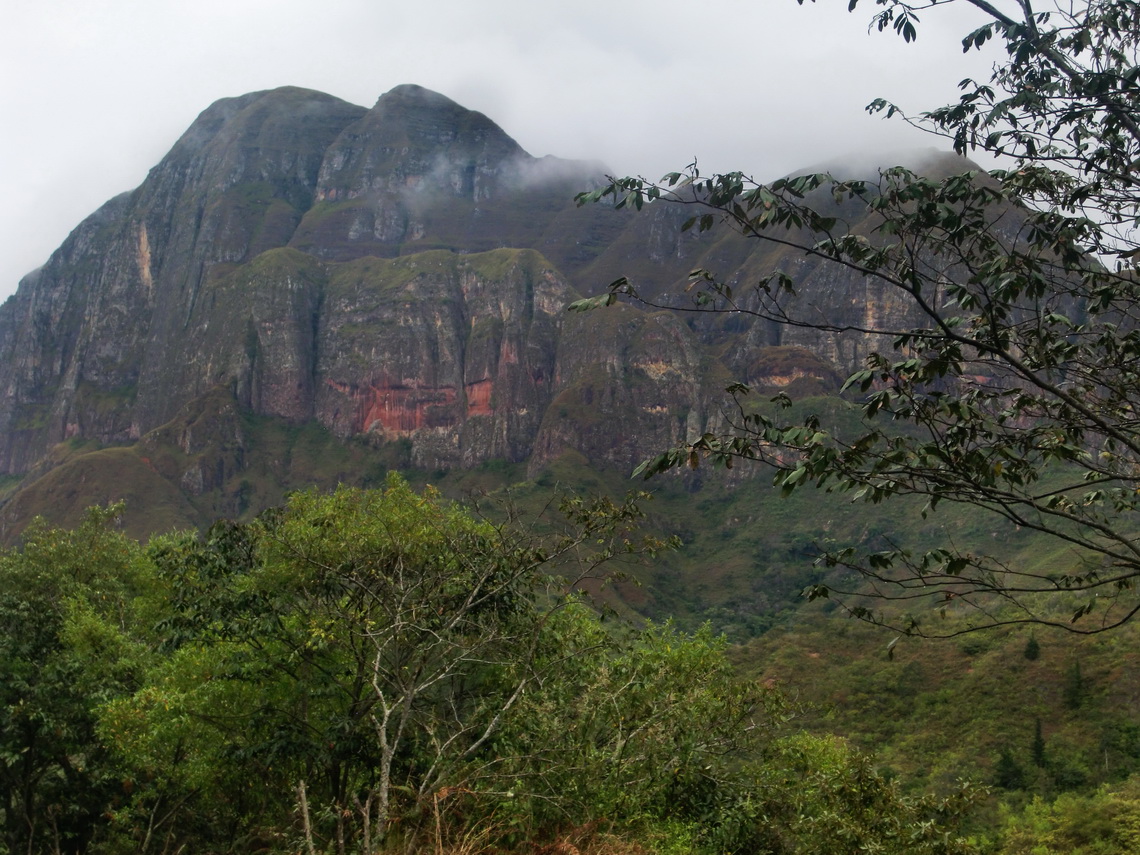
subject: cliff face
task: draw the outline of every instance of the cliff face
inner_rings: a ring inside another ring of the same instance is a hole
[[[564,315],[565,304],[627,274],[648,294],[666,294],[699,265],[746,282],[777,264],[799,266],[810,298],[842,317],[900,311],[876,292],[731,234],[681,232],[685,211],[657,205],[636,216],[604,206],[576,207],[572,196],[601,179],[601,165],[532,157],[488,118],[418,86],[391,89],[369,111],[317,92],[286,88],[222,100],[205,110],[137,190],[113,199],[79,225],[57,252],[0,309],[0,473],[17,474],[48,465],[54,446],[67,439],[121,447],[168,435],[195,406],[197,430],[215,416],[235,425],[239,414],[321,426],[339,439],[400,444],[412,465],[428,468],[469,467],[490,459],[529,461],[533,470],[570,449],[600,463],[628,468],[650,451],[704,430],[718,417],[721,387],[733,375],[780,387],[807,377],[824,389],[861,361],[868,345],[736,321],[692,326],[675,315],[626,308],[580,317]],[[226,452],[213,463],[193,454],[161,472],[188,493],[241,476],[258,452],[227,427]],[[758,357],[772,347],[779,359]]]
[[[27,470],[52,444],[71,437],[92,437],[104,442],[127,442],[168,419],[201,385],[202,378],[190,376],[181,360],[198,343],[190,340],[204,284],[227,269],[287,241],[312,201],[324,152],[341,130],[365,112],[321,93],[284,89],[219,101],[204,112],[136,191],[114,199],[80,225],[40,271],[23,281],[18,292],[0,311],[0,365],[5,393],[0,405],[0,468],[11,473]]]
[[[488,458],[525,459],[530,453],[535,432],[552,394],[562,310],[572,293],[564,279],[533,250],[503,250],[473,255],[436,251],[390,260],[368,258],[342,265],[329,282],[318,331],[316,417],[340,436],[368,433],[383,439],[410,439],[413,463],[428,466],[470,466]]]

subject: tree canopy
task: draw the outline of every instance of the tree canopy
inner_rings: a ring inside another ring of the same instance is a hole
[[[871,502],[908,494],[925,498],[924,515],[955,503],[983,507],[1017,526],[1053,538],[1058,546],[1050,566],[1014,566],[999,557],[946,546],[916,555],[901,547],[868,552],[850,544],[821,558],[828,567],[858,570],[857,585],[834,575],[806,592],[814,598],[842,594],[852,614],[914,634],[952,634],[1001,623],[1036,622],[1088,633],[1112,629],[1140,613],[1134,586],[1140,571],[1140,286],[1135,265],[1140,254],[1140,114],[1140,6],[1124,0],[1085,0],[1036,8],[1030,1],[955,0],[975,7],[979,24],[961,38],[964,52],[997,42],[1005,51],[987,80],[963,79],[957,102],[914,115],[883,99],[868,105],[870,113],[898,117],[949,141],[958,155],[982,155],[999,166],[984,172],[966,159],[952,175],[888,166],[869,179],[817,172],[761,183],[739,172],[702,176],[695,165],[657,181],[617,177],[579,201],[611,200],[619,207],[672,203],[694,208],[685,228],[714,229],[725,223],[749,237],[785,245],[876,284],[885,299],[905,300],[918,324],[845,325],[820,316],[798,288],[793,269],[776,269],[746,289],[721,280],[713,270],[694,270],[683,311],[739,313],[777,324],[814,327],[829,334],[872,336],[879,345],[844,388],[865,416],[861,432],[841,435],[817,416],[795,422],[759,411],[741,383],[729,388],[737,399],[725,430],[709,432],[647,461],[638,471],[647,476],[706,460],[728,466],[739,460],[770,462],[784,491],[811,485]],[[877,0],[871,27],[913,42],[950,0]],[[603,295],[573,304],[580,310],[641,297],[636,283],[622,278]],[[942,630],[930,611],[973,606],[973,620]],[[907,608],[882,610],[863,597],[901,599]]]
[[[845,742],[795,732],[795,706],[774,687],[736,676],[725,655],[726,642],[706,629],[689,635],[670,625],[609,625],[572,587],[613,559],[658,548],[634,530],[640,514],[632,502],[570,498],[540,532],[512,523],[494,526],[428,491],[419,495],[394,476],[383,490],[308,491],[250,523],[219,522],[206,536],[171,534],[142,547],[115,530],[116,510],[95,510],[76,532],[33,527],[22,551],[0,551],[0,836],[0,853],[320,852],[324,853],[569,851],[571,837],[591,851],[647,851],[647,847],[607,848],[606,838],[641,840],[661,852],[881,852],[965,855],[975,848],[955,830],[974,794],[967,787],[944,798],[906,796]]]

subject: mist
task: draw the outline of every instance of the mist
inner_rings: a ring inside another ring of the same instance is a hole
[[[657,177],[696,160],[703,172],[739,169],[761,179],[773,178],[829,156],[931,145],[934,141],[902,122],[867,116],[863,107],[876,97],[887,97],[915,113],[953,99],[961,77],[987,73],[989,58],[962,54],[958,40],[973,26],[966,9],[953,6],[928,13],[917,44],[905,45],[891,34],[867,33],[867,12],[846,13],[846,1],[826,0],[800,7],[792,0],[712,0],[698,13],[680,0],[550,2],[429,0],[414,7],[375,0],[201,0],[194,4],[145,4],[127,0],[55,0],[11,5],[0,40],[0,105],[7,119],[0,154],[7,203],[0,212],[0,299],[13,291],[22,275],[40,266],[81,220],[114,195],[135,188],[202,110],[217,99],[285,85],[305,86],[366,106],[397,83],[416,82],[486,114],[534,156],[604,163],[609,172]]]

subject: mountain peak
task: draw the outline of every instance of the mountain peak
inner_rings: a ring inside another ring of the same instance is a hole
[[[422,195],[434,192],[484,201],[494,194],[499,175],[505,166],[531,159],[515,141],[486,115],[466,108],[443,95],[414,84],[402,84],[383,94],[369,112],[344,130],[326,154],[317,199],[328,200],[367,197],[369,205],[388,212],[381,216],[390,219],[393,204],[402,208],[410,191]],[[399,228],[399,241],[404,239],[403,227]]]
[[[273,89],[251,92],[240,96],[218,99],[201,113],[177,142],[172,153],[194,153],[224,138],[240,137],[268,122],[274,125],[294,124],[299,120],[303,124],[330,119],[342,126],[364,114],[364,110],[325,93],[294,86],[284,86]]]
[[[515,141],[492,120],[482,113],[467,108],[440,93],[415,84],[401,84],[381,95],[367,117],[360,124],[375,129],[384,126],[382,134],[390,139],[403,138],[413,147],[470,149],[471,145],[480,148],[489,145],[497,157],[517,157],[525,154]]]
[[[376,107],[382,104],[398,104],[450,109],[466,110],[456,102],[442,94],[418,85],[409,83],[397,85],[379,97]]]

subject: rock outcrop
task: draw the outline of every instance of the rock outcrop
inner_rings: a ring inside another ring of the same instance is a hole
[[[724,382],[736,376],[781,389],[794,381],[825,392],[863,359],[867,343],[735,319],[692,320],[628,306],[583,317],[565,315],[565,304],[627,274],[646,295],[666,297],[698,265],[745,284],[778,265],[801,274],[805,294],[835,316],[886,314],[905,325],[905,311],[871,286],[723,230],[682,232],[686,210],[654,204],[638,216],[603,205],[577,207],[573,197],[605,174],[598,164],[532,157],[488,118],[416,85],[389,90],[369,111],[317,92],[288,87],[219,101],[204,111],[138,188],[113,199],[81,223],[41,269],[25,278],[0,313],[0,474],[40,472],[57,444],[68,440],[125,448],[183,428],[188,410],[227,420],[225,452],[182,452],[186,471],[164,473],[187,495],[241,480],[256,455],[236,425],[244,415],[319,426],[344,442],[399,443],[409,464],[426,468],[470,467],[493,458],[529,463],[533,471],[569,450],[601,464],[628,468],[654,450],[706,429],[718,419]]]

